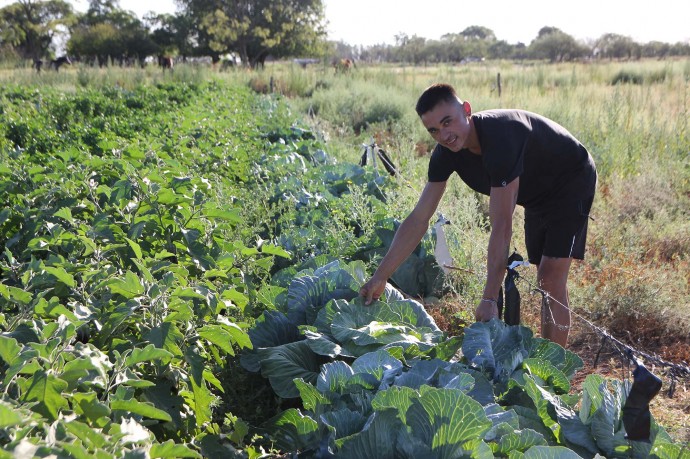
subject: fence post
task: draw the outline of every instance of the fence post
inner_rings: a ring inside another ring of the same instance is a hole
[[[497,86],[499,99],[501,96],[502,91],[501,84],[501,76],[500,71],[497,75]]]

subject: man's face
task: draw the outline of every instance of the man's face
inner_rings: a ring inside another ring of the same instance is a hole
[[[424,126],[434,139],[438,143],[454,152],[458,152],[465,146],[471,129],[468,118],[469,114],[465,112],[463,105],[457,99],[452,101],[443,101],[439,103],[431,110],[421,115],[421,119]]]

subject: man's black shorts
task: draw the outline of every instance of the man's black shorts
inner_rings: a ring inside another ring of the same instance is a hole
[[[564,202],[551,210],[542,212],[525,209],[525,240],[529,262],[538,265],[543,256],[562,258],[569,258],[584,259],[588,221],[593,200],[593,196],[588,199]]]

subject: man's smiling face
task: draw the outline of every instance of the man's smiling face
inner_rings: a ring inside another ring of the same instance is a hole
[[[449,101],[442,101],[435,105],[434,108],[421,115],[422,122],[427,130],[438,143],[456,153],[466,146],[471,129],[469,121],[469,104],[463,105],[458,99]]]

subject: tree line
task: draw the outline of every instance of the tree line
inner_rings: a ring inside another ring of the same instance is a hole
[[[70,3],[64,0],[20,0],[0,9],[0,61],[51,59],[64,50],[72,59],[96,65],[143,65],[151,56],[176,56],[181,59],[207,57],[215,64],[225,57],[229,63],[255,67],[263,66],[267,58],[313,57],[324,58],[345,57],[374,62],[398,62],[416,64],[450,63],[486,59],[543,59],[556,62],[595,58],[622,59],[659,58],[690,55],[690,42],[679,42],[674,44],[659,42],[637,43],[629,37],[610,33],[584,44],[556,27],[543,27],[531,43],[510,44],[497,38],[492,30],[481,26],[470,26],[457,33],[446,34],[437,40],[402,33],[396,36],[393,45],[354,46],[341,42],[328,42],[323,0],[177,0],[178,12],[174,14],[159,14],[152,12],[141,18],[121,8],[118,0],[89,0],[87,12],[75,12]]]

